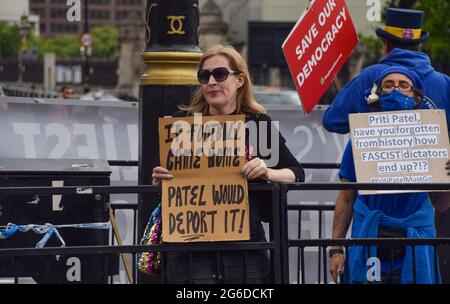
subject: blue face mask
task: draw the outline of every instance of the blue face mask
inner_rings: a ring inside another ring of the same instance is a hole
[[[414,97],[410,97],[403,94],[397,90],[394,90],[393,92],[386,94],[382,95],[380,99],[380,105],[383,111],[388,111],[409,110],[413,110],[415,107],[415,99]]]

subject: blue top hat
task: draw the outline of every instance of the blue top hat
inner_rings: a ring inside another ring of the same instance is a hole
[[[376,28],[376,34],[380,37],[390,41],[412,45],[421,43],[427,40],[430,36],[428,32],[422,30],[424,11],[404,9],[388,8],[386,12],[385,28]]]

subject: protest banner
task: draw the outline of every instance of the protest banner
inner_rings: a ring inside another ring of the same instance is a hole
[[[245,161],[245,124],[244,115],[206,116],[196,114],[192,117],[160,118],[159,123],[160,145],[160,157],[161,165],[177,176],[195,176],[199,174],[206,174],[205,170],[215,168],[214,174],[221,173],[238,173]]]
[[[347,7],[344,0],[324,0],[313,2],[300,18],[282,45],[283,51],[303,106],[305,114],[309,114],[313,109],[344,65],[358,41],[358,37]]]
[[[358,114],[350,114],[349,119],[351,131],[352,148],[356,172],[357,182],[366,183],[449,183],[450,179],[445,170],[445,164],[449,158],[450,147],[444,110],[416,110],[410,111],[382,112]],[[415,192],[414,190],[381,190],[377,191],[360,191],[360,194],[394,193]]]
[[[192,242],[246,240],[250,238],[249,232],[248,181],[241,176],[240,171],[245,162],[245,124],[243,115],[207,116],[196,115],[192,117],[170,118],[160,118],[159,123],[161,165],[169,170],[174,177],[171,181],[164,180],[162,184],[162,237],[165,242]]]

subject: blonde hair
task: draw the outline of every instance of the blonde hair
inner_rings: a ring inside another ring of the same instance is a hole
[[[244,76],[244,84],[238,89],[236,99],[236,114],[242,114],[245,112],[249,112],[257,114],[265,113],[266,111],[264,107],[257,102],[253,94],[253,88],[247,64],[240,54],[231,46],[218,45],[211,48],[204,53],[199,62],[198,69],[200,70],[206,60],[214,56],[219,55],[226,57],[228,60],[231,70],[237,71]],[[203,94],[201,86],[200,85],[194,94],[191,104],[187,106],[185,105],[179,106],[180,109],[187,111],[190,113],[202,113],[203,115],[207,115],[209,110],[208,105]]]

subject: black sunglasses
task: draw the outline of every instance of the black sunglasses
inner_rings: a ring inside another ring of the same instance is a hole
[[[226,80],[231,73],[231,75],[240,74],[240,72],[232,71],[225,67],[218,67],[220,68],[216,68],[211,71],[204,69],[198,71],[197,73],[197,77],[200,83],[205,84],[209,82],[210,78],[211,74],[217,82],[222,82]]]

